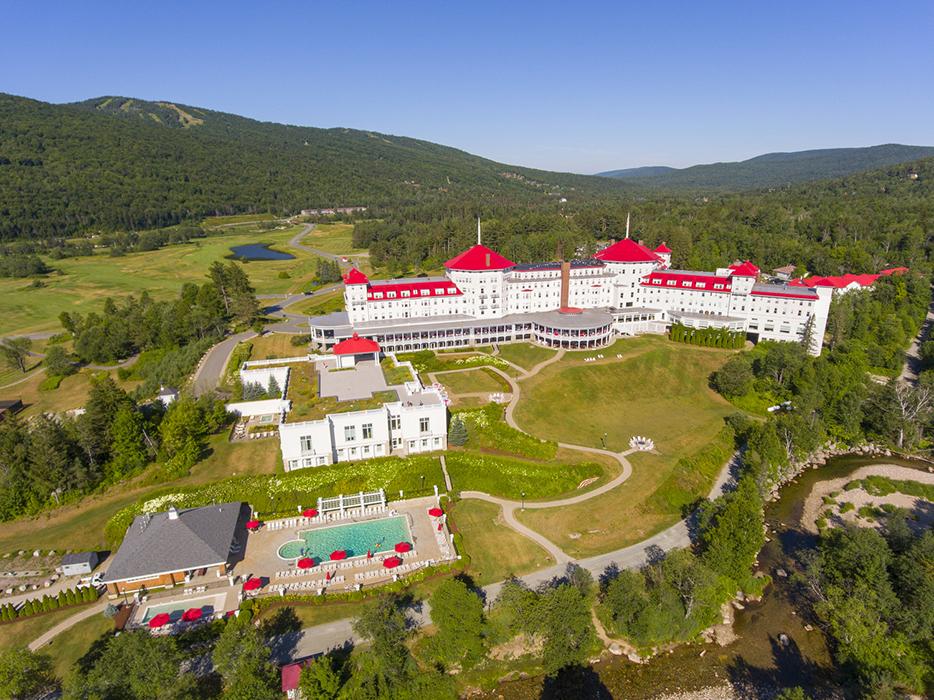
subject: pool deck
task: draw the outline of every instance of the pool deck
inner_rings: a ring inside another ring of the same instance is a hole
[[[448,557],[437,539],[441,536],[449,544],[450,534],[445,526],[441,534],[437,530],[437,520],[428,516],[427,510],[437,504],[434,496],[388,503],[386,512],[378,515],[307,524],[305,519],[296,516],[295,525],[276,530],[266,526],[249,535],[243,560],[238,563],[233,573],[243,580],[251,576],[265,578],[266,585],[256,594],[278,593],[279,587],[285,587],[285,591],[313,594],[322,589],[339,592],[382,584],[406,575],[430,562],[438,563],[454,555],[453,547],[448,546]],[[382,557],[395,554],[391,551],[382,553],[370,560],[358,558],[337,562],[324,562],[311,570],[298,570],[294,560],[283,560],[278,555],[279,548],[285,543],[299,539],[301,532],[390,517],[392,513],[407,516],[414,551],[401,555],[404,565],[396,569],[386,569],[382,564]],[[332,575],[332,580],[326,580],[328,570]]]
[[[218,584],[217,579],[210,577],[199,577],[206,581],[194,580],[189,584],[164,591],[155,591],[137,605],[130,619],[130,625],[146,627],[145,619],[147,610],[151,607],[163,608],[167,606],[173,606],[183,611],[191,607],[202,607],[210,604],[213,608],[213,618],[219,618],[239,608],[239,596],[242,588],[239,584],[231,586],[226,578],[222,579],[223,584]],[[172,632],[180,630],[186,623],[176,623],[161,628],[161,632]],[[185,594],[186,589],[194,589],[191,593]],[[209,616],[205,616],[202,621],[213,619]],[[203,586],[207,589],[203,591],[196,590]],[[178,625],[178,630],[172,629]]]

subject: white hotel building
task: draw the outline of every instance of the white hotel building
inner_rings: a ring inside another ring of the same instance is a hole
[[[619,336],[663,332],[675,322],[696,328],[723,328],[747,334],[752,340],[802,341],[810,326],[810,353],[819,356],[833,289],[759,283],[759,268],[747,261],[711,272],[670,269],[671,251],[663,244],[652,250],[628,237],[601,250],[592,259],[518,265],[479,243],[445,263],[444,277],[385,280],[371,280],[354,268],[344,275],[346,311],[310,318],[312,339],[324,351],[356,333],[379,343],[385,351],[407,351],[527,340],[550,347],[572,349],[600,348]]]

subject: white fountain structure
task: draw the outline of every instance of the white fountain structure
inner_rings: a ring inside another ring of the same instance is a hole
[[[630,438],[629,443],[630,448],[639,451],[652,451],[655,447],[654,441],[650,438],[643,436],[636,435]]]

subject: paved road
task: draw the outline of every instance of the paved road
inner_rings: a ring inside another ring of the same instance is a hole
[[[252,331],[245,331],[229,337],[212,347],[206,354],[197,368],[192,384],[192,389],[195,396],[200,396],[216,389],[232,352],[238,343],[255,337],[256,333]]]

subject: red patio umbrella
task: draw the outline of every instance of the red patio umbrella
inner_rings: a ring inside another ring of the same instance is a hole
[[[243,590],[251,591],[256,590],[262,587],[262,578],[252,578],[243,583]]]
[[[148,626],[152,629],[158,628],[163,626],[171,621],[171,616],[167,613],[159,613],[151,618],[148,622]]]
[[[330,581],[332,577],[332,573],[331,571],[327,571],[326,576],[326,580],[329,581]]]
[[[439,522],[437,526],[437,529],[439,532],[443,530],[443,526],[442,523]]]
[[[260,520],[252,519],[246,522],[246,528],[249,530],[255,530],[259,528],[261,524]]]
[[[398,542],[394,548],[396,552],[401,553],[408,552],[412,550],[412,545],[408,542]]]
[[[188,608],[183,614],[182,619],[185,621],[195,621],[199,620],[203,616],[203,612],[201,608]]]
[[[434,507],[428,510],[428,514],[432,517],[441,517],[444,513],[443,509],[439,507]]]
[[[303,516],[308,518],[317,517],[318,513],[317,509],[313,508],[308,508],[303,511]]]
[[[367,555],[367,559],[371,559],[373,556],[372,551],[370,550],[368,550]]]
[[[344,550],[336,550],[331,553],[330,558],[333,561],[342,560],[347,557],[347,552]]]
[[[402,562],[400,558],[395,556],[391,556],[383,560],[383,566],[390,569],[398,567]]]
[[[308,557],[304,557],[306,558],[299,559],[297,563],[298,568],[303,569],[307,569],[311,568],[315,566],[315,559]]]

